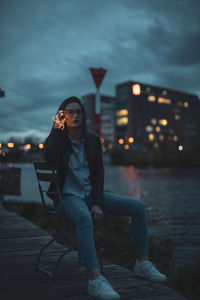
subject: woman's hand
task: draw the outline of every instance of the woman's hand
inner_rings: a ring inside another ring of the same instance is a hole
[[[90,212],[90,213],[94,215],[94,218],[97,220],[102,218],[103,216],[103,211],[99,205],[95,204],[94,204],[91,209]]]
[[[61,109],[54,118],[54,123],[53,127],[56,128],[63,130],[65,125],[64,126],[65,122],[65,115],[63,111]]]

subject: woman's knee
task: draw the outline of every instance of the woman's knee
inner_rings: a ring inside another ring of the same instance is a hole
[[[85,225],[91,227],[93,227],[93,223],[92,218],[89,212],[82,212],[84,213],[80,213],[78,216],[77,221],[78,225]]]

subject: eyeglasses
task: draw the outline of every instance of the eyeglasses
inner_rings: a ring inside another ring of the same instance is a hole
[[[67,116],[71,116],[70,117],[75,115],[75,113],[78,115],[82,114],[82,110],[78,109],[76,110],[63,110],[63,112],[65,112],[69,115]]]

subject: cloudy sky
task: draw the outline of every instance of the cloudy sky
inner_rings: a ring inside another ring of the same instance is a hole
[[[104,68],[108,70],[101,86],[101,93],[114,96],[116,84],[131,80],[196,94],[200,97],[200,21],[199,14],[200,2],[196,0],[53,0],[0,0],[0,88],[5,91],[5,98],[0,98],[0,139],[4,140],[11,136],[22,137],[29,135],[38,136],[42,140],[47,136],[52,126],[52,117],[56,112],[59,105],[65,98],[74,95],[80,97],[88,93],[95,92],[95,87],[88,67]]]

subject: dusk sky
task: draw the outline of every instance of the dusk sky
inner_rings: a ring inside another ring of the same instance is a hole
[[[0,98],[0,142],[10,137],[38,136],[42,141],[49,133],[52,126],[52,116],[56,114],[59,104],[66,98],[73,95],[80,97],[96,91],[90,72],[89,67],[108,69],[100,90],[102,94],[114,96],[116,84],[132,80],[176,90],[195,94],[200,97],[200,0],[100,0],[0,0],[0,88],[5,91],[5,98]]]

